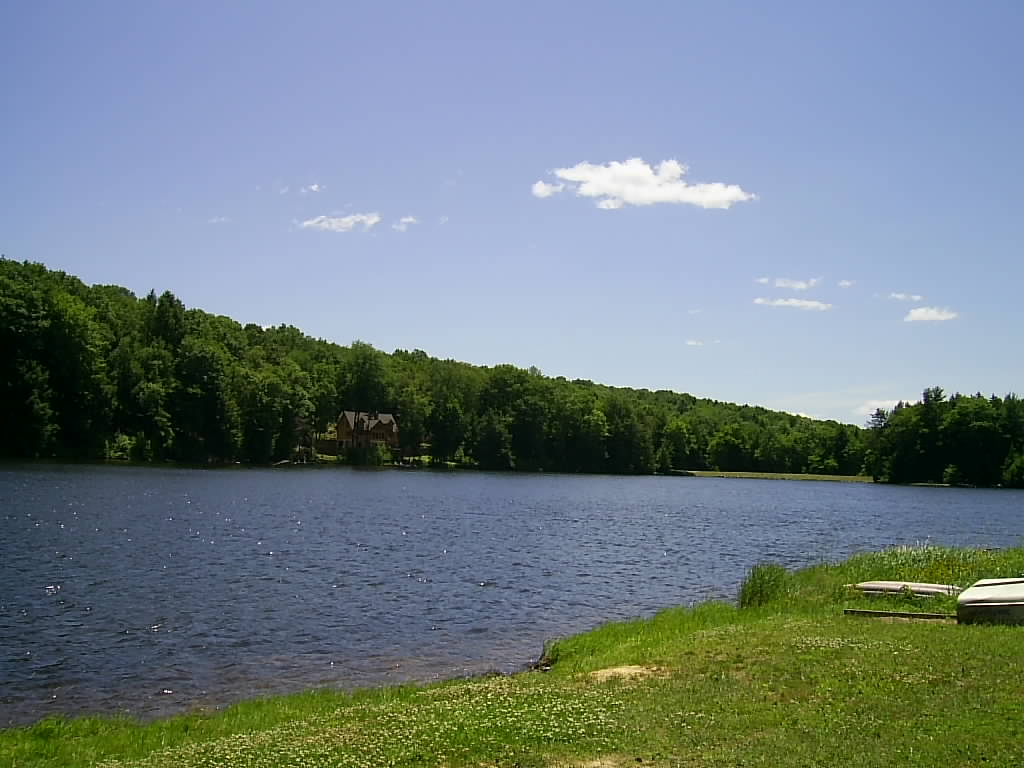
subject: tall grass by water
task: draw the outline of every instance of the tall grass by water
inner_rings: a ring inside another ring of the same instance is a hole
[[[738,765],[795,766],[1018,766],[1024,764],[1019,694],[1024,678],[1024,628],[885,621],[843,616],[843,607],[889,607],[926,611],[949,608],[951,598],[863,597],[845,586],[866,578],[968,584],[977,578],[1024,575],[1024,549],[989,551],[920,546],[857,555],[844,562],[790,572],[768,563],[753,567],[741,590],[738,604],[714,603],[666,610],[649,619],[613,623],[548,645],[545,671],[345,694],[326,691],[244,703],[217,713],[199,713],[146,724],[119,719],[46,720],[31,727],[0,732],[0,765],[19,766],[335,766],[690,766]]]

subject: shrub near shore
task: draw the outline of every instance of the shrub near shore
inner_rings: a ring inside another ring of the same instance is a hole
[[[145,724],[118,719],[48,720],[29,728],[0,732],[0,765],[23,766],[350,766],[436,766],[813,765],[1024,765],[1019,694],[1024,677],[1024,629],[878,620],[842,616],[842,607],[897,607],[901,610],[948,611],[952,599],[863,598],[843,586],[864,578],[951,582],[963,586],[980,577],[1024,574],[1024,548],[990,552],[925,546],[858,555],[840,564],[823,564],[792,573],[769,565],[753,569],[741,592],[745,608],[719,602],[666,610],[649,619],[613,623],[551,644],[545,653],[550,671],[345,694],[325,691],[245,703],[214,714],[198,714]]]

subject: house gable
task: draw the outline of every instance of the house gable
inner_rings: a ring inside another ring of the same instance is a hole
[[[357,446],[366,446],[372,443],[382,443],[391,448],[398,448],[398,425],[395,416],[389,413],[380,413],[345,410],[339,414],[337,426],[337,435],[340,447],[345,448]]]

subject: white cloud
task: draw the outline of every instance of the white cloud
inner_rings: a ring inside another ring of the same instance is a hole
[[[699,347],[704,345],[704,341],[694,340],[686,340],[685,344],[688,346]]]
[[[322,215],[302,222],[300,226],[307,229],[336,232],[350,232],[356,225],[363,224],[363,231],[368,231],[381,221],[381,216],[375,212],[369,213],[359,213],[341,217],[330,217]]]
[[[400,232],[406,232],[411,225],[419,223],[415,217],[410,215],[402,217],[396,222],[391,225],[393,229]]]
[[[821,279],[815,278],[801,280],[783,277],[778,277],[773,279],[768,277],[761,277],[754,280],[757,284],[767,285],[771,284],[778,288],[789,289],[799,291],[807,290],[819,283]]]
[[[449,220],[449,216],[445,215],[441,215],[439,219],[439,225],[445,225]]]
[[[309,192],[316,193],[322,191],[323,187],[318,183],[314,183],[307,186],[300,188],[300,193],[302,194],[311,193]]]
[[[775,287],[795,290],[796,291],[804,291],[809,289],[814,286],[819,282],[819,278],[814,278],[803,280],[780,277],[775,279],[774,283]]]
[[[791,298],[781,299],[769,299],[760,297],[754,299],[753,304],[776,307],[784,307],[808,310],[824,311],[832,308],[832,304],[813,300],[808,300]]]
[[[699,308],[694,308],[687,310],[687,314],[691,315],[695,315],[700,314],[703,310]]]
[[[623,162],[615,161],[600,165],[584,162],[568,168],[555,169],[552,174],[565,184],[548,184],[538,180],[531,189],[536,197],[549,197],[567,187],[573,190],[578,197],[597,198],[596,206],[606,210],[620,209],[626,205],[644,206],[660,203],[689,204],[704,208],[727,209],[736,203],[755,199],[755,195],[747,192],[737,185],[717,182],[689,184],[684,178],[689,168],[675,160],[666,160],[653,167],[640,158],[630,158]]]
[[[923,300],[923,296],[916,294],[911,294],[900,292],[891,292],[888,296],[888,298],[902,301],[919,302]]]
[[[550,184],[538,179],[531,187],[531,192],[535,197],[542,198],[547,198],[563,190],[565,185],[560,183],[558,184]]]
[[[223,216],[216,216],[208,219],[206,223],[213,224],[221,224],[230,222],[230,218]]]
[[[289,186],[282,186],[279,190],[279,194],[284,195],[288,193],[290,189]]]
[[[890,410],[901,400],[897,399],[872,399],[864,402],[855,409],[856,414],[866,417],[872,415],[877,409]],[[914,402],[913,398],[904,398],[901,402],[909,403]]]
[[[838,286],[844,288],[852,287],[856,281],[847,279],[843,279],[838,282]]]
[[[919,322],[946,321],[958,318],[958,313],[947,308],[931,307],[918,307],[910,310],[904,318],[904,322]]]

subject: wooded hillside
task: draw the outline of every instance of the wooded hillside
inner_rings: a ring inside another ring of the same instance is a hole
[[[502,364],[491,368],[433,358],[420,350],[384,353],[358,341],[347,347],[309,337],[290,325],[266,329],[186,307],[169,291],[140,298],[120,286],[87,286],[77,278],[34,264],[0,260],[0,386],[3,391],[0,454],[10,457],[131,458],[139,460],[264,463],[292,457],[328,428],[343,408],[397,413],[403,453],[410,457],[426,449],[436,461],[467,461],[485,468],[579,472],[647,473],[680,469],[856,474],[864,466],[866,432],[859,427],[704,399],[681,393],[607,387],[588,381],[546,377],[539,372]]]

